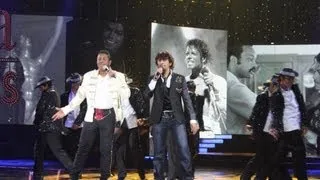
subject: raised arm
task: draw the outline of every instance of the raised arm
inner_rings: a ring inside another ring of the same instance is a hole
[[[53,50],[56,45],[57,41],[58,41],[61,34],[63,28],[64,18],[63,16],[58,16],[57,19],[56,23],[55,28],[54,34],[53,34],[48,42],[45,47],[42,53],[37,59],[42,66],[44,66],[47,62]]]
[[[149,99],[152,98],[153,94],[153,92],[157,83],[157,80],[154,79],[153,76],[150,76],[148,80],[148,81],[147,85],[148,84],[143,93],[145,99]]]

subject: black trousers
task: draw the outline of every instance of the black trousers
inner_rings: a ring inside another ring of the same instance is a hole
[[[288,132],[284,132],[281,136],[279,140],[279,144],[276,156],[275,155],[274,164],[275,170],[279,169],[280,164],[284,161],[285,155],[290,151],[292,152],[292,156],[294,173],[298,180],[308,180],[307,176],[306,157],[306,153],[305,146],[303,141],[301,129]]]
[[[71,178],[73,180],[78,180],[81,172],[88,157],[88,154],[92,147],[95,140],[97,133],[100,137],[100,171],[101,175],[100,179],[106,180],[110,176],[111,172],[112,152],[113,138],[113,134],[115,126],[115,113],[113,109],[109,109],[104,118],[100,120],[93,120],[93,122],[84,122],[84,126],[83,126],[77,151],[73,165],[74,166],[72,171]]]
[[[44,156],[46,145],[48,145],[50,149],[55,156],[63,165],[66,169],[70,172],[72,168],[72,161],[71,159],[63,148],[62,145],[62,135],[58,132],[37,132],[36,137],[34,148],[34,164],[33,169],[34,175],[34,179],[42,179],[43,167]]]
[[[114,136],[114,144],[113,148],[114,156],[115,163],[118,171],[118,179],[123,179],[125,178],[127,174],[125,162],[126,158],[127,143],[129,146],[130,153],[132,156],[132,161],[134,162],[134,166],[137,168],[140,178],[143,179],[145,178],[144,161],[144,157],[146,150],[148,141],[143,141],[145,142],[144,144],[142,140],[144,139],[148,140],[148,133],[146,138],[145,136],[140,137],[138,128],[128,129],[126,121],[124,121],[120,129]]]
[[[116,167],[118,172],[118,179],[121,180],[125,178],[127,174],[125,162],[126,156],[126,152],[128,136],[128,130],[127,126],[126,121],[124,121],[119,130],[114,134],[113,149],[113,167],[117,166]]]
[[[146,154],[148,149],[149,139],[149,133],[144,133],[146,134],[140,135],[140,132],[138,126],[137,128],[129,129],[129,147],[131,156],[134,163],[134,165],[138,172],[139,176],[141,179],[145,179],[145,167],[144,158]]]
[[[279,143],[280,142],[276,141],[270,134],[263,132],[260,135],[255,138],[256,142],[256,153],[254,157],[250,159],[243,171],[240,177],[240,180],[250,180],[253,175],[256,174],[256,180],[265,180],[268,176],[270,180],[279,180],[277,179],[286,180],[290,180],[291,178],[286,168],[284,167],[283,162],[279,162],[279,169],[277,169],[277,173],[275,175],[275,171],[273,163],[274,155],[278,149]]]
[[[76,129],[75,130],[70,128],[68,128],[68,133],[63,139],[63,145],[65,148],[68,154],[74,161],[75,157],[77,151],[80,138],[82,128]]]

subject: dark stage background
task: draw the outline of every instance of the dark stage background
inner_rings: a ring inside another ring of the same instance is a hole
[[[320,13],[318,0],[282,0],[276,1],[264,0],[260,1],[252,0],[193,1],[189,0],[180,1],[164,0],[145,1],[131,0],[127,1],[113,0],[109,1],[93,0],[77,0],[69,1],[59,0],[55,1],[35,0],[31,1],[15,0],[10,1],[0,0],[1,8],[15,14],[44,15],[61,15],[73,17],[75,20],[67,25],[69,30],[74,29],[73,33],[67,32],[66,67],[65,71],[67,75],[72,72],[76,71],[83,73],[95,67],[95,52],[104,46],[102,35],[103,27],[99,22],[96,29],[91,27],[99,21],[120,23],[123,27],[123,42],[119,48],[121,53],[113,55],[113,64],[115,69],[129,73],[136,81],[138,87],[144,88],[146,80],[150,72],[150,39],[151,22],[179,26],[184,26],[211,29],[228,30],[228,45],[237,43],[248,44],[320,44]],[[32,126],[8,125],[0,125],[0,136],[0,154],[3,158],[8,157],[32,158],[33,132]],[[225,137],[225,143],[216,145],[216,148],[210,148],[209,152],[253,152],[253,145],[251,140],[246,136],[239,135],[231,137]]]

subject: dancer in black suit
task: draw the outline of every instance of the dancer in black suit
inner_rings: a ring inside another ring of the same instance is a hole
[[[87,105],[86,100],[79,105],[81,106],[75,109],[75,110],[70,112],[64,119],[64,124],[67,130],[65,133],[66,137],[63,139],[64,145],[68,153],[71,157],[74,160],[75,156],[77,150],[83,124],[82,124],[84,120],[86,111],[87,109]],[[82,76],[78,73],[73,73],[66,79],[66,83],[70,84],[70,90],[67,91],[63,93],[60,97],[61,102],[61,106],[66,106],[75,96],[81,84],[82,78]]]

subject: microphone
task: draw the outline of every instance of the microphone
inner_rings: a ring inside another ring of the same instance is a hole
[[[209,71],[208,67],[204,66],[201,70],[200,72],[203,76],[205,73],[209,73]],[[207,85],[208,87],[208,89],[209,91],[214,90],[214,86],[211,84]]]
[[[157,72],[155,74],[155,79],[159,79],[161,77],[162,73],[160,73],[157,69]],[[160,68],[162,68],[161,66]]]
[[[106,65],[104,65],[103,68],[104,71],[108,72],[110,70],[108,66]]]

